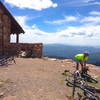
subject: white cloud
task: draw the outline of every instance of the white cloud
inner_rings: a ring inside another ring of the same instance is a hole
[[[95,5],[100,5],[100,2],[94,2]]]
[[[88,14],[92,15],[96,15],[100,16],[100,12],[94,11],[92,11]]]
[[[25,26],[27,20],[30,19],[26,16],[18,16],[14,18],[19,22],[19,23],[21,26],[26,28],[26,24]]]
[[[27,8],[36,10],[40,10],[45,9],[50,7],[54,7],[52,8],[57,7],[57,3],[53,3],[52,0],[6,0],[4,1],[8,3],[12,5],[10,6],[15,6],[21,8]]]
[[[88,24],[87,25],[91,24],[89,25],[94,24],[100,24],[100,16],[98,16],[100,13],[98,12],[92,12],[88,13],[92,16],[85,16],[86,17],[82,16],[66,16],[62,19],[50,21],[44,21],[44,23],[50,24],[54,25],[52,24],[57,25],[59,25],[72,22],[74,23],[74,22],[82,24],[86,24],[84,25]],[[91,15],[91,14],[92,14],[93,15]],[[96,16],[93,16],[94,15]]]
[[[81,45],[99,45],[100,47],[100,25],[98,25],[84,26],[84,25],[79,27],[71,26],[70,26],[67,28],[58,32],[52,33],[48,33],[43,31],[39,29],[37,25],[34,24],[32,27],[29,27],[26,23],[26,22],[28,19],[27,17],[23,16],[18,16],[20,17],[16,17],[17,21],[21,24],[22,24],[24,31],[25,29],[25,34],[21,34],[20,37],[20,42],[33,43],[39,42],[46,43],[62,43],[66,44]],[[14,41],[14,38],[12,38],[12,41]]]
[[[62,36],[63,36],[67,38],[67,37],[71,37],[78,38],[76,37],[85,38],[99,38],[100,36],[100,25],[96,25],[98,26],[88,26],[74,27],[69,27],[66,29],[58,33],[60,34],[57,35]]]
[[[63,4],[60,5],[72,6],[70,7],[75,7],[88,6],[96,5],[99,6],[100,4],[100,2],[95,0],[69,0],[71,1],[67,0],[67,2]]]
[[[80,20],[80,22],[85,23],[89,23],[92,24],[90,23],[97,24],[99,23],[100,25],[100,16],[94,16],[96,17],[92,16],[87,16],[89,17],[84,17],[84,18]]]
[[[45,23],[52,24],[64,24],[66,22],[70,22],[77,21],[78,18],[74,16],[65,16],[64,19],[57,20],[51,21],[45,21]]]

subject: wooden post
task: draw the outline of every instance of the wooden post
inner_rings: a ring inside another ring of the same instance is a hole
[[[19,34],[16,34],[16,42],[18,45],[19,41]]]

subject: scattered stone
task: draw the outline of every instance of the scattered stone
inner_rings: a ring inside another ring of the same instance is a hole
[[[75,62],[73,60],[69,59],[65,59],[60,61],[62,62],[60,63],[68,62],[66,63],[70,62],[69,63]]]
[[[43,57],[42,59],[45,60],[49,60],[56,61],[58,59],[54,58]]]
[[[46,57],[41,58],[44,60],[48,60],[50,58]]]
[[[50,58],[49,60],[56,61],[58,59],[54,58]]]
[[[0,94],[0,98],[2,98],[4,96],[4,92],[1,92]]]
[[[65,67],[65,65],[62,65],[60,66]]]

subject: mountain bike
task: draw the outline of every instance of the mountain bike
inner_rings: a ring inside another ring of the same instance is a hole
[[[76,92],[76,87],[80,87],[84,86],[84,89],[86,89],[90,91],[91,92],[95,93],[96,92],[100,93],[100,89],[96,89],[95,87],[89,86],[88,85],[86,81],[87,80],[83,78],[85,77],[83,77],[81,72],[78,70],[74,71],[73,73],[67,70],[66,72],[69,72],[69,74],[66,79],[66,83],[67,81],[66,85],[72,87],[73,88],[72,91],[72,96],[74,97],[75,94],[76,96],[75,92],[76,94],[75,90]],[[92,79],[91,77],[90,79]],[[77,91],[79,91],[78,89]],[[84,99],[83,98],[83,100],[84,100]],[[92,99],[91,98],[91,100],[92,100]]]
[[[71,72],[67,70],[64,71],[68,73],[69,73],[66,77],[66,85],[69,86],[73,88],[72,91],[72,97],[74,97],[76,89],[76,85],[85,84],[84,80],[82,79],[81,72],[78,70],[73,71],[75,72]]]
[[[86,70],[85,68],[83,72],[78,70],[77,68],[74,72],[70,72],[71,71],[67,70],[64,71],[68,73],[69,72],[69,75],[67,75],[66,79],[67,83],[66,84],[66,85],[71,86],[73,85],[71,84],[69,83],[72,82],[70,83],[74,82],[75,83],[82,83],[83,81],[87,82],[98,83],[98,81],[86,72],[88,72],[87,68]],[[67,81],[67,80],[71,80],[70,81],[70,82],[69,81]],[[74,79],[75,79],[75,80],[74,81]]]
[[[82,79],[81,72],[78,70],[77,70],[73,72],[67,70],[68,74],[69,73],[66,77],[66,81],[65,79],[66,82],[66,86],[67,85],[71,87],[73,87],[74,84],[85,84],[84,79],[83,77]]]
[[[100,93],[100,89],[98,89],[92,86],[88,86],[88,85],[84,84],[84,82],[81,82],[82,84],[78,84],[70,81],[70,80],[67,80],[70,84],[72,84],[73,87],[73,89],[72,89],[72,96],[75,97],[75,100],[100,100],[100,97],[96,95],[96,93]],[[76,91],[76,89],[78,90]],[[79,90],[79,89],[81,89]],[[80,91],[81,90],[81,91]]]

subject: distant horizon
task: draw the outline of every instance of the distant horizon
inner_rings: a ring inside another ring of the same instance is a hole
[[[100,47],[100,45],[96,45],[98,46],[94,45],[96,46],[92,45],[76,45],[78,44],[74,45],[76,44],[72,45],[74,44],[70,44],[58,43],[44,43],[44,45],[62,45],[75,46],[80,46],[85,47],[83,46],[90,47]]]

